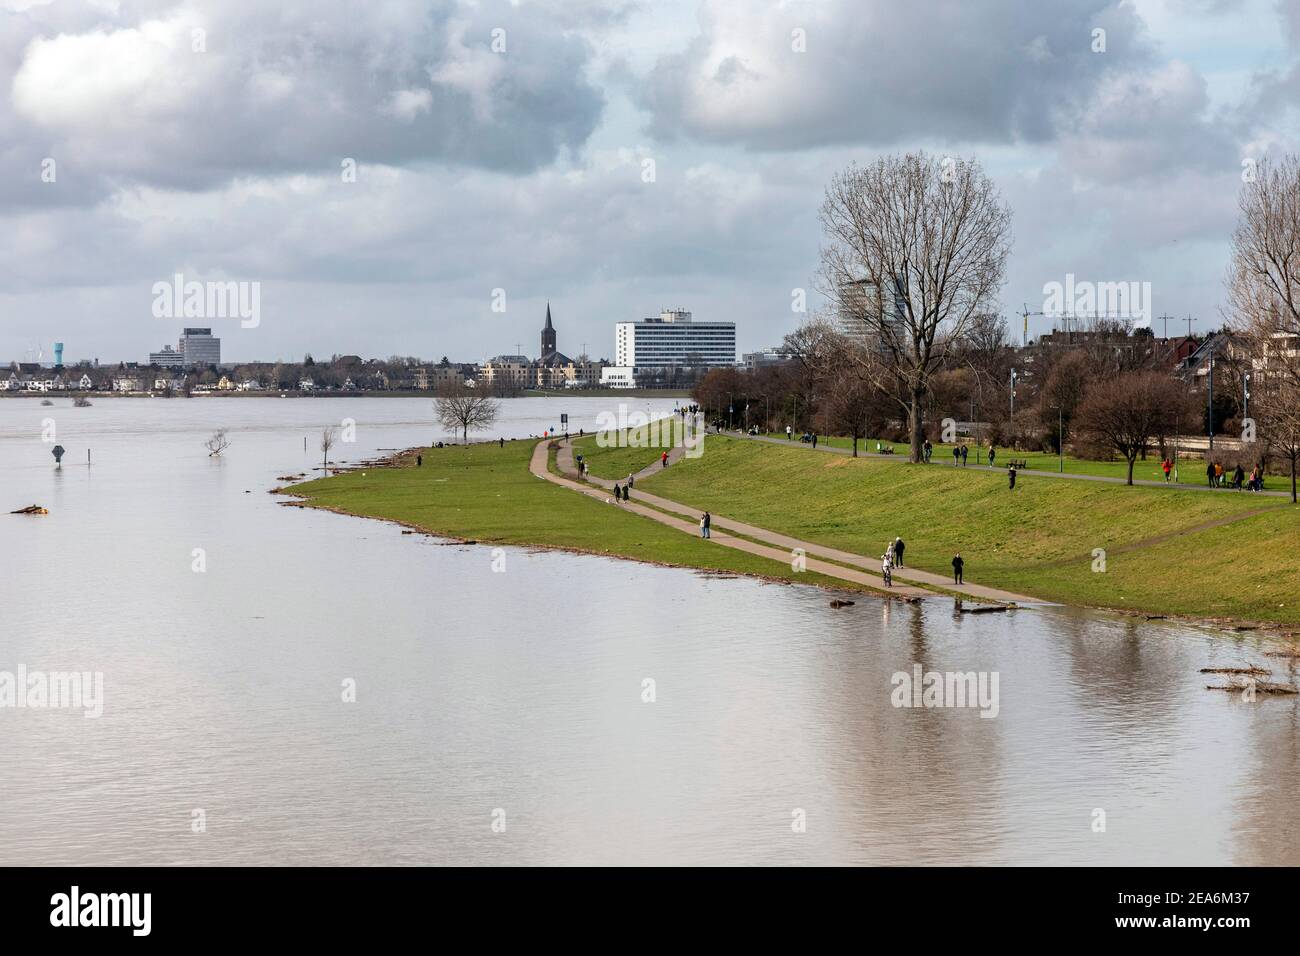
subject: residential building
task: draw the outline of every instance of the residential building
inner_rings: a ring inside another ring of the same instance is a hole
[[[735,322],[696,322],[688,310],[665,310],[658,317],[616,323],[615,368],[643,367],[658,368],[681,366],[705,368],[731,366],[736,362]]]

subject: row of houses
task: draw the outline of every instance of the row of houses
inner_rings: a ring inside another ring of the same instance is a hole
[[[82,391],[93,390],[99,387],[97,378],[92,376],[89,371],[78,369],[48,369],[36,363],[13,363],[6,377],[0,372],[0,385],[5,391],[47,392]]]

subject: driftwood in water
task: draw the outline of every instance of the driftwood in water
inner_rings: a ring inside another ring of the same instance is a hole
[[[855,601],[850,601],[835,599],[830,601],[830,607],[835,608],[840,608],[854,605]]]
[[[984,605],[971,608],[962,607],[959,609],[961,614],[979,614],[1001,612],[1008,611],[1015,608],[1015,604],[1006,604],[1004,605]]]
[[[1271,675],[1271,671],[1267,669],[1251,666],[1253,667],[1235,668],[1228,667],[1224,668],[1204,668],[1200,669],[1200,673],[1233,674],[1240,675],[1265,676]]]
[[[1252,680],[1248,678],[1239,677],[1226,685],[1206,685],[1206,689],[1229,691],[1243,691],[1252,690],[1256,693],[1262,694],[1285,695],[1295,695],[1300,693],[1300,689],[1291,684],[1287,684]]]

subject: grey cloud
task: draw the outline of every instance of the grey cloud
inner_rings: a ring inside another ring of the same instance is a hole
[[[997,143],[1049,140],[1083,108],[1099,83],[1112,74],[1151,60],[1143,25],[1131,6],[1111,0],[1069,0],[1047,4],[1030,0],[983,0],[979,3],[898,3],[887,0],[834,0],[819,4],[786,4],[760,12],[732,0],[710,0],[703,5],[701,32],[685,51],[661,57],[646,80],[641,99],[651,114],[651,132],[665,140],[681,136],[761,150],[790,150],[830,144],[890,145],[918,138],[942,142]],[[1106,30],[1106,53],[1094,53],[1091,47],[1094,28]],[[807,53],[792,51],[793,30],[805,30]]]
[[[270,4],[247,0],[219,4],[130,7],[113,19],[86,12],[75,25],[58,7],[38,7],[10,20],[17,27],[0,46],[0,63],[11,89],[0,118],[9,146],[0,157],[11,185],[0,201],[48,203],[54,196],[25,192],[41,156],[54,156],[70,173],[60,179],[74,191],[104,194],[122,182],[201,190],[241,176],[338,170],[343,158],[390,164],[443,163],[524,173],[550,163],[565,152],[581,149],[599,121],[604,99],[583,75],[592,53],[582,36],[552,24],[544,8],[509,3],[399,2],[364,8],[339,0],[286,0]],[[505,53],[492,52],[493,29],[504,30]],[[205,52],[193,51],[193,29],[202,28]]]

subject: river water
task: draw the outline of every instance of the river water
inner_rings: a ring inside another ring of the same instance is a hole
[[[1294,681],[1293,663],[1264,655],[1265,639],[1058,607],[961,617],[946,599],[909,607],[855,595],[853,607],[830,609],[828,592],[580,556],[506,549],[506,573],[493,573],[491,549],[405,535],[389,524],[280,506],[267,490],[317,462],[319,428],[354,418],[357,438],[333,456],[349,461],[439,438],[428,399],[97,399],[93,408],[0,400],[0,511],[37,503],[51,509],[46,517],[0,515],[0,670],[102,672],[102,717],[72,708],[0,707],[0,864],[1124,863],[1129,864],[1300,863],[1300,711],[1295,700],[1208,691],[1199,667],[1261,664]],[[997,675],[996,717],[975,707],[895,707],[893,675],[924,669]],[[493,437],[538,435],[568,412],[571,428],[591,428],[616,399],[510,399]],[[208,458],[203,439],[224,425],[233,443],[220,459]],[[46,419],[67,457],[54,469]]]

